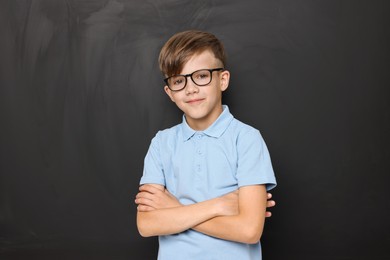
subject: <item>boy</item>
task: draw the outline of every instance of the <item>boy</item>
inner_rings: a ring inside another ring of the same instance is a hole
[[[213,34],[199,31],[185,31],[172,36],[162,48],[159,58],[160,69],[165,76],[165,92],[184,114],[182,123],[171,128],[158,132],[152,141],[145,159],[144,170],[140,183],[140,191],[136,197],[138,230],[142,236],[159,236],[159,249],[158,258],[162,260],[187,259],[261,259],[261,247],[259,242],[263,229],[266,213],[267,191],[273,188],[276,184],[271,162],[267,148],[258,130],[239,121],[230,114],[228,107],[222,104],[222,92],[226,90],[229,84],[230,74],[225,68],[225,55],[223,45]]]

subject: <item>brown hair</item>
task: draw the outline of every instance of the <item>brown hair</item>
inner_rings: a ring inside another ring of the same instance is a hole
[[[180,73],[186,62],[194,55],[208,49],[214,53],[215,58],[221,61],[223,67],[225,66],[226,60],[225,53],[223,45],[213,34],[206,32],[195,30],[187,30],[173,35],[165,44],[160,51],[159,60],[159,65],[160,69],[165,76],[171,76]]]

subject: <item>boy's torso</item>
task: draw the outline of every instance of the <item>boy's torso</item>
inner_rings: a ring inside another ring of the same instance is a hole
[[[242,149],[246,150],[250,146],[253,139],[256,146],[261,146],[261,137],[257,130],[233,118],[226,106],[221,115],[210,128],[202,132],[196,132],[183,123],[173,127],[159,132],[152,142],[152,146],[157,146],[159,165],[150,169],[161,167],[163,176],[155,178],[156,182],[153,182],[153,178],[148,177],[148,167],[144,172],[144,176],[141,183],[155,183],[164,185],[182,204],[191,204],[217,197],[235,190],[242,184],[246,185],[272,182],[272,178],[261,176],[261,169],[255,170],[245,169],[245,165],[238,170],[238,166],[243,153]],[[250,245],[213,238],[192,230],[188,230],[179,234],[159,237],[160,246],[159,253],[159,259],[181,259],[185,256],[189,259],[261,259],[261,250],[260,243]],[[206,252],[212,253],[208,256],[202,255]],[[145,163],[147,167],[149,159],[146,159]],[[245,146],[240,144],[244,142]],[[239,172],[249,173],[243,174]]]

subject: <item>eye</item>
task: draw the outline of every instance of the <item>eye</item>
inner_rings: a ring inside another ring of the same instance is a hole
[[[184,82],[183,79],[178,79],[174,81],[173,84],[175,85],[179,85],[183,83]]]
[[[195,74],[197,75],[194,75],[196,79],[203,80],[209,78],[209,76],[210,76],[208,71],[201,71],[197,73]]]
[[[182,77],[172,77],[170,80],[170,84],[173,85],[180,85],[184,83],[185,79]]]

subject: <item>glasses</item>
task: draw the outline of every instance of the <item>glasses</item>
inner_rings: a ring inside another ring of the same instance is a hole
[[[183,75],[175,75],[164,79],[165,82],[168,87],[171,91],[179,91],[185,88],[187,84],[187,77],[190,77],[193,82],[198,86],[205,86],[209,84],[212,80],[212,74],[214,71],[218,71],[225,70],[222,68],[216,68],[214,69],[203,69],[192,72],[194,73]]]

